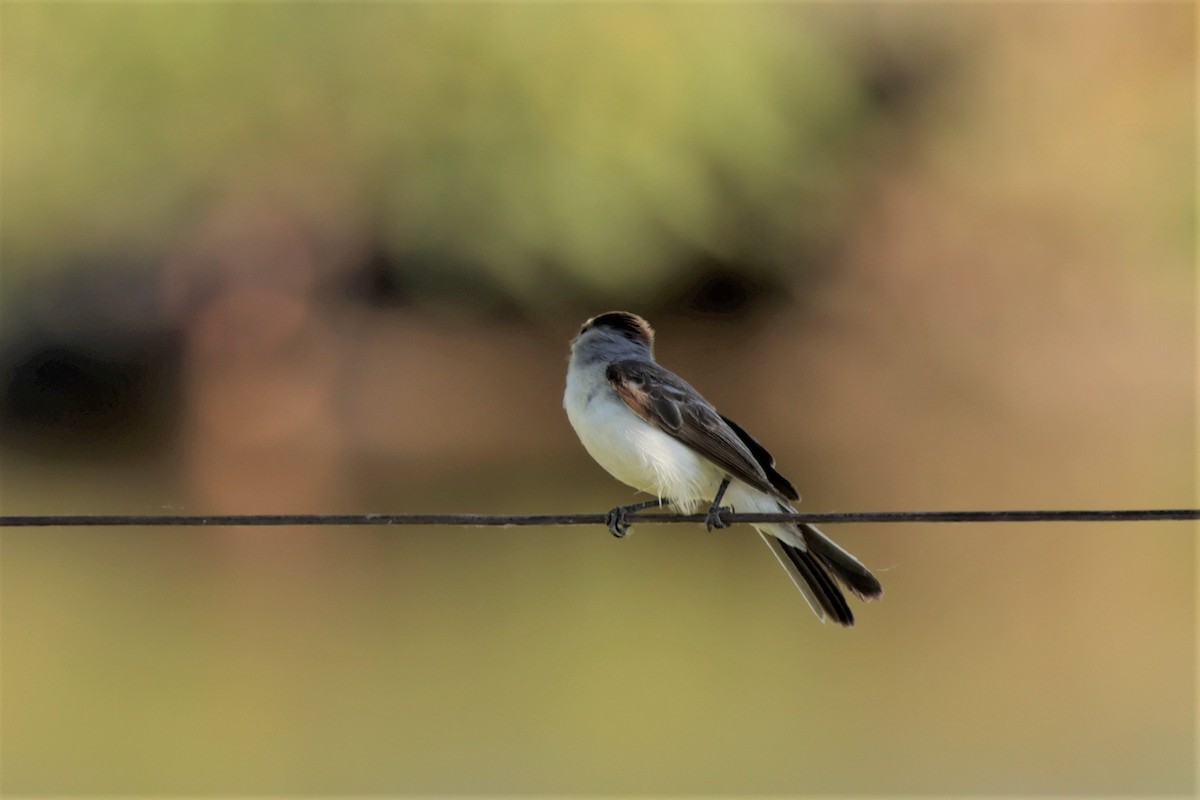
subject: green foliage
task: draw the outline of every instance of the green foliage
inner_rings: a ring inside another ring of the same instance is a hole
[[[46,262],[99,245],[162,247],[207,204],[234,196],[269,197],[333,230],[374,230],[392,247],[433,250],[478,266],[526,300],[537,300],[548,268],[594,292],[651,286],[665,279],[684,253],[703,251],[726,255],[750,251],[767,264],[784,262],[781,248],[818,222],[801,210],[846,180],[840,162],[859,101],[848,76],[820,45],[813,22],[788,6],[504,4],[122,4],[8,4],[3,26],[3,236],[7,269]]]

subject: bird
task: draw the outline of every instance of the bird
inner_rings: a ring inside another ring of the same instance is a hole
[[[588,454],[618,481],[655,497],[651,501],[615,507],[605,516],[609,530],[620,539],[629,532],[628,513],[667,503],[686,514],[707,506],[707,529],[728,527],[720,513],[734,509],[752,513],[792,513],[800,494],[777,469],[772,455],[740,425],[721,414],[689,383],[656,362],[653,352],[655,333],[645,318],[627,311],[611,311],[588,319],[572,341],[563,404],[569,421]],[[842,588],[865,601],[882,597],[882,585],[866,566],[810,523],[775,522],[753,524],[819,619],[848,627],[856,621]]]

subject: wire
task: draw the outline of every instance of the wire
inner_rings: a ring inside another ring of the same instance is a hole
[[[485,527],[510,527],[592,525],[606,525],[606,515],[602,513],[578,514],[504,515],[476,514],[276,514],[254,515],[52,515],[0,516],[0,527],[244,526],[320,526],[395,525]],[[1200,509],[1136,509],[1132,510],[1023,510],[773,513],[721,513],[721,519],[730,524],[743,523],[788,522],[822,524],[868,523],[1124,522],[1147,521],[1200,520]],[[703,523],[707,517],[703,514],[628,513],[626,520],[632,524]]]

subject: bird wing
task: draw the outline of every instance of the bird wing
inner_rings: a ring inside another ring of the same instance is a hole
[[[606,377],[618,395],[638,416],[684,444],[745,483],[773,495],[782,495],[781,489],[771,480],[757,455],[765,455],[768,469],[772,462],[769,454],[740,429],[726,421],[694,388],[666,369],[651,361],[626,360],[611,363],[606,369]]]
[[[785,498],[791,500],[799,500],[800,496],[798,492],[788,479],[775,470],[775,460],[769,451],[759,443],[734,421],[722,415],[723,420],[734,432],[752,454],[764,472],[771,485]]]

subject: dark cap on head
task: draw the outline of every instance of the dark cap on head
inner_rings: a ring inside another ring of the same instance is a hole
[[[612,311],[594,317],[586,322],[582,327],[580,333],[585,333],[591,329],[600,328],[611,330],[633,341],[641,342],[648,347],[653,346],[654,336],[654,331],[646,320],[635,314],[623,311]]]

